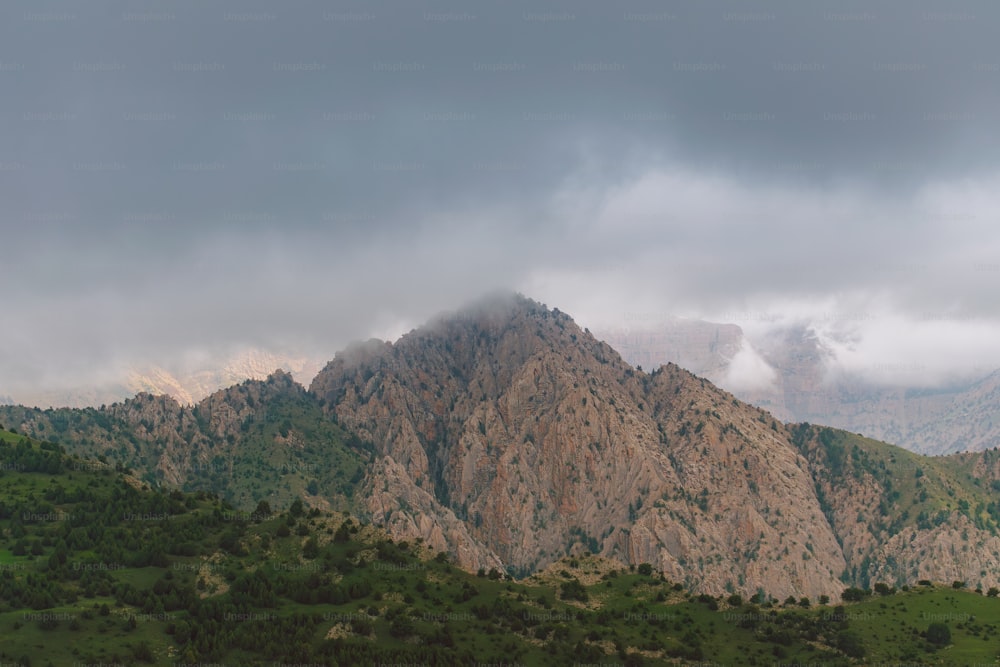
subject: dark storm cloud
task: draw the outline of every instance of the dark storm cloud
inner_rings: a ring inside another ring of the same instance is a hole
[[[656,3],[579,2],[486,4],[191,2],[13,2],[0,9],[0,182],[4,304],[32,333],[4,333],[0,382],[10,387],[78,368],[228,344],[299,345],[328,356],[347,339],[410,323],[497,286],[538,287],[552,304],[601,289],[645,303],[720,312],[769,299],[889,292],[900,310],[998,314],[992,297],[999,246],[989,185],[997,167],[1000,55],[993,33],[1000,11],[994,2]]]

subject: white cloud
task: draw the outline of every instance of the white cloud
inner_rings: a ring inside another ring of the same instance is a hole
[[[775,371],[744,338],[740,349],[730,362],[725,374],[720,381],[720,386],[732,392],[757,391],[773,388],[777,376]]]
[[[821,326],[816,327],[821,339],[835,354],[831,371],[855,375],[876,384],[922,387],[942,386],[952,382],[980,377],[1000,368],[1000,323],[989,320],[943,319],[919,319],[893,312],[871,321],[860,322],[848,333]]]
[[[807,326],[830,351],[829,374],[848,373],[876,383],[933,387],[1000,368],[1000,301],[994,297],[1000,269],[1000,227],[989,224],[1000,207],[1000,184],[994,177],[932,184],[908,196],[891,196],[849,187],[796,189],[786,185],[752,187],[735,179],[678,168],[654,167],[630,183],[606,187],[573,181],[572,188],[585,188],[580,198],[589,208],[575,210],[574,231],[578,258],[591,258],[591,265],[535,267],[523,283],[525,292],[563,309],[591,328],[650,328],[674,315],[740,325],[754,341],[781,327]],[[734,358],[727,383],[761,387],[774,379],[759,355],[750,347]],[[555,210],[565,215],[573,189],[557,193]]]

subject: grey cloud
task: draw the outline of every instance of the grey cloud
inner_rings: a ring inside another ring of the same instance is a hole
[[[0,174],[3,304],[40,335],[0,334],[0,389],[52,377],[72,362],[98,369],[123,357],[177,356],[190,348],[242,343],[307,346],[321,355],[388,322],[412,322],[497,286],[550,285],[551,296],[586,305],[571,289],[596,289],[586,276],[603,276],[622,296],[665,308],[726,312],[763,300],[887,290],[903,310],[999,316],[992,294],[997,245],[989,196],[963,198],[962,189],[925,199],[937,184],[988,183],[997,169],[1000,51],[992,34],[1000,9],[994,2],[768,3],[508,3],[478,6],[395,3],[254,2],[236,3],[8,2],[0,26]],[[675,185],[711,183],[704,191],[642,193],[643,201],[622,200],[665,169],[681,174]]]

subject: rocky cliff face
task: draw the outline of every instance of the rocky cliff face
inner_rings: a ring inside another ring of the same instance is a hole
[[[341,354],[318,375],[311,388],[340,423],[374,443],[394,468],[467,523],[470,534],[516,571],[527,572],[546,565],[569,552],[588,550],[632,562],[648,562],[702,590],[755,592],[759,586],[778,595],[814,595],[835,590],[845,565],[833,532],[823,519],[803,457],[789,444],[786,429],[764,413],[674,366],[649,375],[631,369],[611,348],[578,328],[568,316],[523,299],[511,298],[488,302],[403,337],[396,345],[372,342]],[[376,489],[373,502],[388,512],[386,521],[409,527],[407,536],[429,538],[413,528],[418,522],[412,509]]]

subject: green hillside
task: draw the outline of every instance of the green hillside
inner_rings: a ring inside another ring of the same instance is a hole
[[[293,499],[308,495],[321,497],[331,505],[327,509],[350,510],[353,506],[354,489],[363,476],[373,450],[369,444],[346,432],[324,415],[316,401],[304,393],[278,393],[250,420],[240,426],[240,435],[229,448],[216,445],[221,451],[206,462],[194,464],[182,488],[186,491],[210,490],[240,508],[253,508],[262,497],[277,506],[287,506]],[[194,413],[203,420],[198,407]],[[203,424],[203,433],[211,431]]]
[[[933,533],[946,540],[949,549],[964,551],[974,546],[980,550],[983,536],[1000,536],[1000,495],[994,485],[973,474],[973,466],[958,456],[929,457],[855,434],[831,428],[800,424],[791,426],[792,441],[809,461],[819,500],[845,551],[848,567],[842,578],[846,584],[868,587],[881,580],[888,584],[913,583],[922,577],[918,570],[925,554],[923,546],[903,551],[908,560],[879,560],[878,547],[892,540],[914,542],[920,534]],[[980,586],[973,572],[970,586]],[[991,452],[975,454],[980,458]]]
[[[605,662],[654,665],[698,661],[737,665],[792,663],[856,664],[861,655],[873,660],[919,660],[941,664],[993,663],[1000,607],[996,598],[940,586],[872,598],[855,590],[861,602],[840,608],[805,600],[748,601],[691,595],[644,566],[629,570],[589,556],[562,560],[542,575],[520,583],[507,580],[498,572],[466,574],[418,544],[393,543],[377,528],[364,526],[338,512],[306,511],[298,501],[275,513],[263,502],[254,513],[239,512],[212,494],[151,491],[136,480],[97,462],[66,456],[58,445],[38,442],[0,431],[0,598],[0,662],[32,665],[106,663],[165,665],[199,662],[268,666],[276,660],[341,665],[384,663],[468,664],[502,662],[542,665]],[[945,624],[951,645],[938,646],[940,627],[928,632],[931,623]]]
[[[950,512],[957,511],[972,519],[978,527],[996,534],[1000,527],[1000,512],[990,504],[996,499],[996,489],[984,485],[957,456],[929,457],[899,447],[841,430],[804,424],[792,427],[796,442],[808,457],[823,464],[823,476],[832,486],[869,476],[879,484],[884,493],[878,508],[881,520],[876,527],[895,535],[904,526],[928,527],[944,520]]]
[[[72,453],[131,470],[152,486],[164,485],[190,492],[203,491],[214,493],[239,508],[249,512],[262,499],[276,506],[287,506],[294,498],[312,496],[328,510],[352,510],[354,488],[362,478],[373,451],[371,445],[346,432],[323,414],[319,403],[286,375],[262,381],[248,381],[216,394],[195,406],[180,406],[168,398],[141,395],[125,403],[99,409],[43,409],[0,405],[0,422],[10,425],[26,425],[25,433],[65,446]],[[174,479],[165,479],[165,469],[172,471]]]

